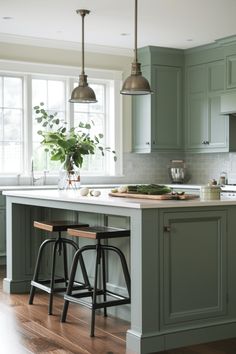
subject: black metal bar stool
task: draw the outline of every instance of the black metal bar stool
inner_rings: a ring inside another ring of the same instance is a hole
[[[129,304],[131,300],[130,289],[130,276],[125,257],[121,250],[114,246],[101,244],[101,239],[107,239],[130,236],[130,230],[121,229],[110,227],[100,227],[96,226],[94,227],[83,227],[79,229],[68,229],[68,234],[71,236],[94,239],[98,242],[94,245],[87,245],[81,248],[75,253],[73,261],[67,290],[64,296],[64,304],[61,321],[65,323],[68,309],[69,302],[79,303],[88,307],[92,310],[90,336],[94,337],[95,321],[95,313],[96,309],[104,308],[104,316],[107,316],[107,307],[115,306],[125,304]],[[86,291],[78,291],[73,293],[73,288],[78,262],[82,253],[91,250],[96,250],[96,258],[94,282],[93,288]],[[107,290],[106,283],[106,272],[105,251],[111,251],[118,255],[120,260],[127,289],[128,294],[127,298],[118,294]],[[98,289],[99,265],[101,266],[102,274],[102,289]],[[90,304],[82,299],[86,297],[92,297],[92,301]],[[103,301],[98,302],[97,297],[103,295]],[[113,300],[107,300],[108,295]]]
[[[29,304],[33,304],[34,297],[36,288],[38,288],[48,293],[49,293],[49,301],[48,314],[51,315],[52,313],[53,301],[53,294],[57,292],[63,292],[67,289],[68,281],[68,272],[67,249],[66,245],[71,245],[76,252],[79,248],[78,246],[74,241],[67,238],[63,238],[61,234],[63,231],[67,231],[68,228],[78,228],[82,226],[89,226],[88,224],[82,223],[78,223],[67,221],[34,221],[34,227],[43,230],[50,232],[58,232],[58,236],[55,238],[50,238],[43,241],[39,248],[33,278],[31,282],[31,287],[29,300]],[[39,280],[39,274],[41,263],[42,256],[44,251],[49,244],[53,244],[51,263],[51,270],[50,279],[45,279]],[[81,268],[83,276],[84,283],[79,283],[75,284],[75,289],[86,288],[91,289],[85,266],[82,256],[80,254],[79,259]],[[55,275],[57,252],[59,256],[63,253],[63,259],[64,277],[56,278]],[[64,283],[63,286],[55,286],[56,284],[61,285],[58,283]]]

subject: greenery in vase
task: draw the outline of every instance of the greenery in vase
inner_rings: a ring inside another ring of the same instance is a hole
[[[81,169],[83,163],[84,155],[90,155],[95,154],[96,150],[99,149],[103,157],[106,150],[110,152],[114,155],[114,159],[116,162],[116,152],[109,147],[105,147],[99,142],[103,138],[103,134],[99,134],[92,137],[91,138],[90,131],[94,122],[90,123],[92,124],[80,122],[78,127],[67,128],[67,123],[63,121],[62,123],[57,116],[57,112],[50,114],[44,109],[44,103],[42,102],[38,105],[33,107],[36,114],[36,120],[44,129],[38,131],[38,134],[42,136],[41,144],[45,146],[44,150],[50,153],[50,157],[52,161],[59,161],[64,164],[64,168],[68,171],[73,170],[73,164]]]

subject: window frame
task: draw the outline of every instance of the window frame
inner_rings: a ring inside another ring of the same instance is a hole
[[[0,60],[0,74],[5,75],[23,77],[24,86],[23,89],[23,110],[24,114],[23,123],[23,175],[29,176],[31,171],[32,141],[33,143],[32,128],[32,94],[31,79],[39,77],[41,78],[45,77],[45,79],[65,80],[66,84],[66,95],[69,99],[72,89],[73,81],[78,80],[78,76],[80,72],[80,68],[71,66],[67,66],[15,61],[5,60]],[[123,154],[122,147],[122,100],[120,96],[120,89],[122,81],[122,72],[115,70],[86,69],[86,73],[88,76],[88,83],[91,77],[94,81],[103,81],[112,82],[113,87],[110,87],[110,91],[111,96],[107,101],[112,102],[114,109],[114,124],[112,128],[114,132],[114,148],[116,151],[118,157],[111,174],[107,174],[99,175],[99,177],[105,176],[103,177],[121,176],[123,164],[122,158]],[[66,106],[67,115],[72,116],[73,106],[67,101]],[[95,175],[89,174],[91,175],[84,174],[89,177],[95,177]],[[107,130],[105,134],[109,134]],[[113,157],[111,155],[108,160]],[[53,177],[53,173],[49,175]],[[107,166],[106,167],[106,171],[108,171]],[[108,115],[112,113],[110,111]]]

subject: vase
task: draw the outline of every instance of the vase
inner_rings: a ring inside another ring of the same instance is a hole
[[[61,168],[59,172],[58,187],[58,189],[63,190],[76,190],[80,188],[80,169],[75,165],[73,161],[70,161],[70,163],[64,163]]]

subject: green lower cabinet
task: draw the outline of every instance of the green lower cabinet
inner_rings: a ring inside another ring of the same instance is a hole
[[[161,329],[164,329],[182,326],[200,325],[207,321],[209,324],[209,317],[213,322],[218,320],[219,316],[224,317],[227,311],[227,286],[226,282],[227,260],[227,235],[226,228],[227,212],[223,210],[213,211],[207,211],[163,212],[161,217],[163,230],[160,237],[161,271],[160,283],[161,295],[160,305],[161,313]]]

